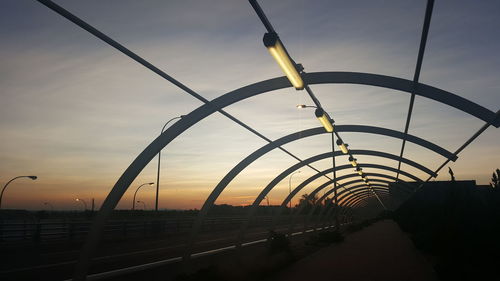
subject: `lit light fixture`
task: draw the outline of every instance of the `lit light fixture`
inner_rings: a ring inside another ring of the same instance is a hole
[[[348,147],[347,149],[348,144],[343,143],[339,138],[336,142],[336,143],[344,154],[347,154],[348,152]]]
[[[303,104],[298,104],[300,105],[296,105],[296,106],[298,109],[309,108],[319,108],[316,106],[307,105]]]
[[[357,162],[355,161],[358,159],[356,159],[351,156],[349,157],[349,161],[350,161],[352,166],[355,167],[357,166]]]
[[[332,126],[333,122],[334,122],[322,108],[317,108],[315,111],[315,115],[317,118],[321,123],[327,132],[331,132],[330,133],[334,131],[333,124]]]
[[[356,167],[356,169],[357,173],[361,176],[363,176],[363,173],[361,168],[360,167]]]
[[[291,59],[287,52],[283,46],[277,34],[273,32],[264,34],[263,41],[265,46],[281,68],[293,86],[298,90],[302,90],[304,87],[304,83],[298,71],[295,63]]]

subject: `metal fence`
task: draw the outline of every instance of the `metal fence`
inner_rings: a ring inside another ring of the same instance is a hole
[[[92,220],[68,220],[64,219],[56,220],[6,220],[0,221],[0,243],[5,244],[20,242],[30,242],[41,243],[63,241],[82,241],[90,230]],[[177,235],[187,233],[192,227],[195,217],[178,217],[176,218],[149,218],[114,220],[108,222],[105,227],[104,234],[105,239],[113,239],[154,236],[159,234],[164,235]],[[238,217],[216,217],[208,218],[204,221],[202,232],[212,232],[238,229],[246,218],[243,215]],[[262,216],[253,218],[251,222],[251,227],[266,227],[272,224],[272,216]],[[286,219],[279,222],[279,225],[287,223]]]

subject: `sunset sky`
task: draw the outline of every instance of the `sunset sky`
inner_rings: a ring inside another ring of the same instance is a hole
[[[157,137],[166,120],[193,111],[202,103],[41,4],[33,0],[5,0],[0,2],[0,186],[18,175],[37,175],[39,180],[20,179],[10,184],[4,195],[2,208],[47,209],[43,202],[49,202],[57,209],[83,209],[76,197],[89,201],[94,197],[99,206],[118,178],[138,154]],[[138,54],[209,100],[246,85],[283,75],[261,42],[266,30],[247,0],[175,1],[59,1],[57,3]],[[412,80],[414,73],[426,5],[425,0],[357,1],[260,0],[261,5],[292,57],[309,72],[328,71],[351,71],[381,74]],[[436,0],[420,78],[420,82],[454,93],[496,112],[500,107],[500,37],[500,1]],[[220,114],[216,113],[187,130],[162,151],[160,208],[176,209],[199,208],[210,192],[226,173],[242,159],[267,143]],[[357,124],[378,126],[403,132],[410,94],[369,86],[331,84],[310,86],[338,125]],[[320,126],[311,109],[296,109],[297,104],[312,104],[306,92],[288,88],[250,98],[226,108],[228,112],[273,140],[297,131]],[[485,123],[466,113],[417,95],[409,133],[433,142],[453,152]],[[231,183],[216,203],[249,204],[266,184],[297,161],[276,149],[255,162]],[[474,179],[479,184],[488,184],[493,170],[500,167],[500,130],[491,126],[450,165],[458,180]],[[345,133],[341,135],[352,149],[367,149],[399,154],[401,143],[400,139],[357,133]],[[330,150],[330,137],[325,134],[300,140],[284,147],[304,159]],[[409,142],[404,156],[434,170],[446,160],[442,157]],[[156,182],[156,157],[142,172],[121,200],[118,208],[131,208],[133,192],[141,183]],[[279,204],[288,192],[288,177],[269,196],[271,204]],[[136,198],[145,202],[148,209],[154,207],[154,187],[144,186]],[[359,155],[359,163],[376,163],[397,167],[397,161]],[[292,182],[295,186],[316,172],[304,167],[299,174],[294,175]],[[331,159],[312,164],[321,170],[331,167]],[[309,192],[325,181],[321,178],[300,193]],[[425,179],[424,174],[403,164],[403,169]],[[439,173],[438,180],[449,180],[447,167]],[[347,157],[339,157],[338,165],[347,164]]]

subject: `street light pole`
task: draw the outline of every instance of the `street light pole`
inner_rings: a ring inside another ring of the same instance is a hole
[[[8,181],[4,186],[0,194],[0,208],[1,210],[1,205],[4,192],[8,185],[13,181],[19,178],[25,178],[23,177],[29,178],[33,180],[36,180],[37,178],[37,176],[17,176]]]
[[[159,191],[160,173],[161,152],[161,149],[158,153],[158,160],[157,175],[156,190],[155,207],[155,211],[158,211],[158,205]],[[172,121],[178,119],[182,118],[186,115],[182,115],[175,117],[167,121],[163,127],[160,135],[163,134],[164,131],[167,125]]]
[[[300,169],[299,171],[297,171],[291,174],[289,178],[289,194],[291,194],[291,180],[293,175],[297,173],[300,173]],[[292,206],[292,200],[290,197],[289,207],[291,210]]]
[[[87,204],[85,200],[78,198],[76,198],[75,201],[80,202],[82,202],[84,206],[84,207],[85,212],[88,208],[87,209]]]
[[[147,185],[152,185],[155,183],[151,182],[149,183],[145,183],[140,185],[136,190],[133,197],[133,203],[132,210],[135,210],[136,195],[138,191],[142,186]]]

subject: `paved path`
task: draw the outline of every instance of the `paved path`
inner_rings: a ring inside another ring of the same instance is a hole
[[[410,239],[399,228],[395,222],[387,220],[377,223],[353,234],[348,235],[342,243],[325,248],[304,259],[299,261],[273,279],[279,281],[309,280],[374,281],[402,281],[425,280],[438,280],[431,266],[413,245]]]

